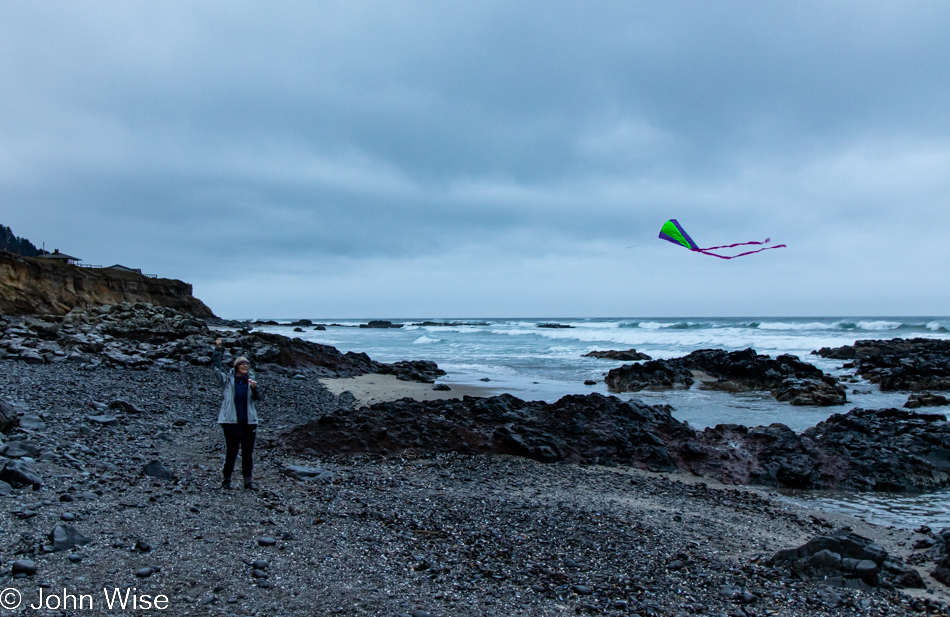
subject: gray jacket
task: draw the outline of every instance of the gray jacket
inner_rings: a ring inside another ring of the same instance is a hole
[[[215,375],[223,387],[223,400],[219,413],[217,423],[222,424],[234,424],[238,423],[235,401],[235,373],[233,368],[226,371],[222,364],[223,349],[215,347],[212,358],[212,367]],[[247,404],[248,424],[258,425],[258,419],[255,402],[262,399],[261,385],[254,388],[248,387],[248,400]],[[249,372],[249,378],[253,380],[253,372]]]

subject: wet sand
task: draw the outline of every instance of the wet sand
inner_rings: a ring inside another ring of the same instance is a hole
[[[346,391],[350,391],[361,405],[371,405],[375,403],[396,400],[406,397],[421,401],[463,398],[464,395],[485,397],[500,394],[501,390],[496,388],[465,385],[448,385],[452,389],[448,391],[433,390],[434,384],[402,381],[391,375],[367,374],[349,378],[326,378],[319,380],[329,391],[336,395]]]

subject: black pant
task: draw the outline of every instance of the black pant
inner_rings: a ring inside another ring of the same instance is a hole
[[[223,474],[224,478],[231,478],[239,448],[242,452],[242,470],[244,478],[251,478],[253,473],[253,461],[252,457],[257,425],[250,425],[246,423],[238,424],[221,424],[224,432],[226,447],[226,454]]]

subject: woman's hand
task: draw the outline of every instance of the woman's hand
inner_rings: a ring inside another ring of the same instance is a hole
[[[256,381],[252,379],[248,379],[248,384],[249,384],[251,388],[256,388],[257,384],[257,382]]]

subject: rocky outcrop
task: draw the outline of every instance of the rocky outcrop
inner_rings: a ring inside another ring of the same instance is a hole
[[[821,581],[825,585],[842,588],[865,589],[880,587],[891,588],[923,588],[924,584],[920,574],[914,569],[904,564],[899,558],[890,556],[882,547],[867,539],[846,529],[840,529],[828,535],[817,536],[799,547],[777,551],[765,565],[777,567],[785,567],[790,577]]]
[[[812,353],[827,358],[854,360],[845,367],[854,369],[861,377],[878,384],[883,391],[906,390],[914,391],[937,390],[950,390],[950,340],[940,340],[919,338],[911,339],[895,339],[886,340],[870,340],[856,341],[853,346],[845,346],[837,348],[822,348]]]
[[[148,277],[137,273],[108,269],[92,269],[31,258],[0,251],[0,314],[11,316],[34,315],[65,315],[74,309],[131,302],[145,302],[174,309],[196,317],[213,317],[212,311],[192,294],[192,285],[178,280]]]
[[[639,352],[635,349],[625,350],[592,351],[585,354],[581,357],[589,357],[614,360],[628,362],[633,362],[653,359],[649,355]]]
[[[692,372],[681,363],[674,360],[651,360],[640,364],[629,364],[610,370],[605,378],[605,382],[610,390],[617,392],[633,392],[650,388],[661,388],[688,387],[694,383]]]
[[[722,350],[697,350],[684,357],[627,365],[609,371],[605,381],[610,389],[617,392],[634,391],[651,388],[689,387],[699,374],[703,387],[729,391],[769,390],[778,401],[787,401],[794,405],[837,405],[846,403],[846,391],[833,377],[825,375],[821,370],[791,355],[781,355],[774,359],[751,349],[729,352]]]
[[[430,361],[419,360],[415,361],[399,361],[389,364],[379,364],[375,371],[377,373],[394,375],[398,379],[404,381],[416,381],[426,383],[433,383],[437,377],[444,376],[446,372],[438,368],[437,363]]]
[[[929,561],[933,562],[935,566],[930,572],[930,576],[946,586],[950,586],[950,528],[944,528],[935,534],[929,527],[925,526],[915,530],[925,536],[914,544],[913,548],[923,552],[917,552],[908,557],[908,562],[915,564],[922,564]]]
[[[950,425],[942,415],[917,413],[895,409],[867,410],[856,408],[845,414],[837,414],[798,435],[782,424],[750,428],[739,425],[718,425],[704,430],[696,439],[679,450],[684,453],[681,465],[693,472],[723,479],[727,482],[807,489],[831,489],[840,488],[872,491],[917,492],[950,486]]]
[[[777,401],[788,401],[791,405],[812,406],[822,406],[841,405],[847,402],[845,388],[832,377],[827,375],[819,379],[786,379],[777,387],[769,391]]]
[[[269,333],[241,331],[217,332],[209,329],[204,321],[173,309],[144,303],[75,309],[63,317],[55,315],[0,318],[0,357],[35,364],[70,362],[87,369],[103,366],[134,369],[159,368],[169,370],[180,370],[190,365],[209,366],[215,338],[223,338],[225,364],[239,356],[249,357],[256,369],[307,371],[315,376],[346,377],[370,373],[391,374],[402,380],[431,382],[437,377],[445,374],[435,363],[426,361],[403,361],[392,364],[378,363],[362,353],[342,353],[334,347]]]
[[[426,320],[428,321],[416,322],[412,322],[407,325],[413,326],[428,327],[461,327],[466,326],[477,327],[490,326],[492,322],[484,321],[436,321]]]
[[[738,425],[722,425],[699,432],[671,417],[669,410],[597,394],[567,396],[554,403],[528,402],[506,395],[484,399],[464,396],[462,400],[418,401],[407,399],[355,409],[338,409],[305,426],[288,431],[281,439],[282,447],[338,454],[367,453],[385,455],[409,450],[420,453],[455,452],[466,454],[511,454],[548,462],[565,460],[582,463],[621,464],[650,469],[679,469],[728,483],[807,489],[845,489],[903,492],[930,490],[950,486],[950,424],[941,416],[895,410],[858,410],[836,415],[799,435],[783,424],[749,428]]]
[[[764,354],[757,354],[751,347],[743,350],[728,352],[723,350],[713,349],[698,350],[678,360],[687,368],[700,371],[716,379],[703,381],[705,386],[729,391],[770,390],[781,386],[786,379],[801,379],[820,380],[825,374],[813,365],[803,362],[795,356],[787,354],[779,355],[774,359]]]
[[[597,394],[567,396],[555,403],[527,402],[507,394],[489,398],[465,397],[461,400],[417,401],[410,399],[381,403],[355,410],[340,410],[326,414],[318,420],[287,432],[282,440],[286,449],[309,449],[334,454],[370,453],[385,454],[411,449],[428,454],[442,452],[511,454],[548,462],[567,460],[581,463],[624,464],[657,470],[675,469],[676,465],[665,444],[688,440],[693,434],[692,429],[672,418],[670,414],[635,401],[627,402]]]
[[[909,395],[908,399],[903,406],[906,408],[913,408],[950,405],[950,399],[942,395],[925,392],[921,393],[914,393]]]

